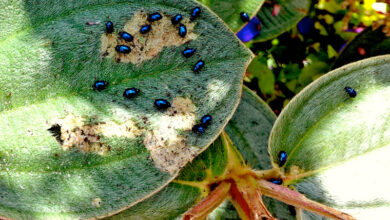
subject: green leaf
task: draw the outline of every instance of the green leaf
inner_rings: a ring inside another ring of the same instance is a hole
[[[325,62],[319,61],[315,61],[315,62],[308,64],[302,69],[302,73],[300,74],[298,78],[298,82],[303,86],[305,86],[314,81],[314,77],[319,74],[325,74],[330,69],[329,65]]]
[[[287,31],[297,24],[308,12],[312,0],[284,0],[280,5],[280,11],[278,15],[274,16],[272,15],[273,7],[272,5],[268,6],[263,6],[257,15],[261,23],[261,31],[259,35],[252,40],[252,42],[262,42],[274,38],[283,33]]]
[[[232,141],[248,164],[255,169],[262,170],[270,169],[271,167],[267,150],[269,135],[276,117],[275,115],[265,102],[259,98],[256,94],[246,87],[244,87],[244,90],[240,104],[231,120],[225,128],[226,133],[228,134]]]
[[[388,71],[390,67],[390,56],[380,56],[347,65],[328,73],[307,87],[288,104],[279,117],[274,126],[271,134],[269,148],[274,166],[278,167],[278,155],[280,151],[284,151],[288,154],[286,163],[281,169],[285,176],[285,184],[294,184],[295,188],[312,199],[346,212],[359,219],[386,219],[389,213],[390,193],[388,185],[385,180],[389,178],[390,163],[388,157],[390,150],[390,75]],[[356,98],[351,98],[344,89],[347,86],[353,88],[357,93]]]
[[[320,0],[318,3],[317,8],[321,10],[325,10],[331,13],[335,14],[339,11],[342,10],[342,6],[338,0]]]
[[[205,191],[201,181],[205,181],[209,178],[208,173],[217,176],[222,175],[225,170],[227,162],[227,146],[223,144],[222,139],[218,138],[210,147],[184,168],[176,179],[161,191],[144,201],[125,211],[106,219],[118,220],[119,219],[172,219],[180,215],[186,211],[209,193]]]
[[[372,27],[368,27],[365,31],[355,37],[342,51],[335,62],[333,67],[336,68],[341,66],[361,59],[379,55],[390,54],[390,38],[385,35],[382,30],[383,30],[381,26],[375,30],[372,29]],[[361,56],[359,53],[359,48],[363,49],[366,54]]]
[[[278,77],[280,81],[285,82],[288,80],[293,80],[297,79],[300,75],[301,74],[301,70],[298,64],[294,63],[295,64],[287,64],[281,71]]]
[[[223,19],[234,32],[238,32],[242,27],[247,24],[241,20],[240,13],[245,11],[251,18],[257,13],[264,2],[264,0],[239,0],[241,1],[233,0],[197,0],[204,4],[214,11],[217,15]]]
[[[181,168],[209,146],[219,134],[232,115],[239,101],[244,71],[252,55],[215,15],[203,6],[201,16],[193,22],[189,21],[191,10],[200,4],[194,1],[164,0],[140,1],[136,0],[126,1],[87,0],[72,2],[60,2],[56,0],[37,1],[14,1],[0,3],[1,28],[0,34],[0,162],[0,212],[3,217],[20,219],[61,218],[90,218],[106,216],[132,206],[161,189],[177,176]],[[146,14],[157,11],[163,15],[163,19],[153,23],[151,32],[144,35],[139,34],[140,26],[147,23]],[[190,130],[206,114],[213,114],[213,122],[202,136]],[[184,16],[182,23],[187,26],[187,34],[183,39],[178,35],[177,27],[172,26],[170,17],[178,13]],[[167,99],[173,106],[165,110],[157,110],[154,106],[154,99]],[[131,100],[123,97],[124,89],[132,87],[140,89],[140,94]],[[123,29],[134,35],[134,42],[127,43],[118,38],[118,32]],[[114,47],[118,44],[127,44],[133,49],[129,55],[115,53]],[[108,88],[100,92],[91,88],[97,79],[109,82]],[[184,58],[181,53],[187,46],[198,49],[192,58]],[[199,73],[193,73],[192,68],[200,58],[207,64]],[[104,33],[106,20],[111,20],[116,28],[113,34]]]
[[[275,77],[272,71],[268,68],[267,63],[266,65],[267,61],[264,57],[255,57],[257,58],[253,59],[247,70],[250,73],[255,77],[258,78],[258,83],[261,90],[263,94],[272,94],[274,91]]]

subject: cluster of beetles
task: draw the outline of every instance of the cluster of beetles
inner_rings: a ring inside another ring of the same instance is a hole
[[[201,118],[200,123],[193,126],[192,131],[196,133],[203,134],[208,126],[211,124],[212,119],[212,115],[206,115]],[[182,14],[178,14],[173,16],[171,20],[172,24],[178,26],[178,35],[184,38],[186,36],[187,32],[186,26],[180,23],[183,18]],[[154,101],[154,105],[157,109],[162,110],[169,108],[171,105],[168,100],[162,99],[157,99]],[[136,88],[127,88],[122,95],[126,98],[131,99],[137,96],[140,92],[140,90]],[[108,82],[104,81],[96,81],[93,86],[95,90],[102,91],[108,86]],[[278,157],[279,161],[278,163],[279,167],[283,167],[287,160],[287,153],[284,151],[280,151]],[[127,54],[131,52],[131,48],[125,45],[116,45],[115,50],[119,53]],[[147,19],[150,23],[162,19],[162,15],[156,11],[155,13],[149,14]],[[190,20],[193,21],[200,16],[201,10],[198,6],[191,10],[191,16]],[[193,48],[186,48],[182,51],[182,55],[187,58],[191,57],[197,50]],[[123,31],[119,32],[119,36],[126,41],[133,41],[133,35]],[[199,60],[195,65],[192,70],[197,73],[204,67],[205,63],[203,60]],[[344,89],[348,95],[352,98],[357,97],[357,92],[353,88],[349,87],[345,87]],[[149,23],[140,27],[140,34],[145,34],[151,31],[152,27]],[[112,33],[114,30],[114,25],[110,20],[106,24],[106,33]],[[241,12],[240,16],[243,22],[249,22],[250,20],[249,15],[245,12]],[[283,184],[283,180],[278,178],[272,178],[268,180],[275,184],[279,185]]]
[[[177,14],[171,18],[172,25],[178,26],[178,32],[179,36],[183,38],[186,36],[187,32],[186,26],[184,24],[180,23],[183,18],[182,14]],[[212,120],[212,115],[206,115],[201,118],[201,123],[193,126],[193,132],[201,134],[205,132],[206,129],[210,124]],[[154,101],[154,105],[157,109],[162,110],[169,108],[171,106],[170,102],[164,99],[157,99]],[[123,96],[128,99],[131,99],[137,96],[141,91],[137,88],[128,88],[124,90]],[[100,80],[94,82],[93,88],[98,91],[106,89],[109,83],[106,81]],[[132,51],[130,47],[125,45],[118,45],[114,48],[116,52],[124,54],[128,54]],[[147,20],[151,23],[162,19],[162,15],[156,11],[155,13],[149,14]],[[131,42],[134,38],[131,34],[121,30],[118,34],[124,41]],[[200,16],[201,10],[199,7],[195,7],[191,12],[190,20],[193,21]],[[199,60],[194,66],[192,70],[196,73],[199,73],[206,63],[202,60]],[[187,58],[191,57],[197,50],[193,48],[186,48],[182,51],[182,55]],[[113,22],[109,21],[106,24],[105,31],[108,35],[114,32],[114,26]],[[146,34],[152,30],[152,26],[150,24],[146,24],[141,26],[140,31],[141,34]]]

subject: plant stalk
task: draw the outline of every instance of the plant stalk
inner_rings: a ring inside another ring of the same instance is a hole
[[[263,195],[276,199],[290,205],[303,209],[314,212],[320,215],[334,219],[341,220],[355,220],[355,218],[345,213],[327,206],[311,200],[307,198],[307,197],[300,193],[283,186],[277,185],[263,179],[257,180],[259,184],[259,188]]]
[[[231,183],[230,182],[226,182],[224,181],[219,184],[208,196],[193,207],[185,213],[184,212],[182,220],[201,220],[207,217],[207,215],[213,211],[216,208],[225,200],[228,195],[229,191],[231,187]]]

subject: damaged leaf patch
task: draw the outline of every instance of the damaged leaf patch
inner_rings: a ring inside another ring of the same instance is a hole
[[[150,129],[139,128],[134,121],[130,120],[120,124],[110,121],[106,122],[86,123],[86,119],[80,116],[75,116],[70,114],[63,119],[58,120],[48,129],[60,144],[65,151],[74,148],[86,153],[97,153],[101,155],[105,155],[111,150],[111,146],[101,141],[101,137],[117,137],[129,139],[134,139],[138,137],[145,136],[143,143],[150,153],[150,158],[158,169],[173,174],[194,158],[199,150],[197,147],[191,146],[187,143],[186,137],[179,135],[180,131],[190,131],[196,120],[196,115],[195,113],[197,109],[190,98],[177,97],[173,99],[172,106],[159,117],[152,122]]]
[[[120,124],[111,121],[109,122],[102,122],[90,124],[85,124],[85,119],[79,116],[69,115],[63,119],[57,121],[52,127],[48,129],[62,146],[63,150],[68,150],[74,147],[84,152],[94,152],[103,155],[109,152],[112,146],[104,144],[101,140],[101,136],[108,137],[121,137],[130,139],[134,139],[142,134],[140,130],[133,121],[130,120]]]
[[[192,160],[199,150],[199,148],[193,146],[189,146],[185,137],[179,135],[179,130],[190,130],[195,123],[196,119],[196,115],[195,114],[196,108],[189,98],[178,97],[173,100],[172,107],[168,109],[167,113],[156,119],[152,126],[152,130],[147,133],[144,142],[145,146],[150,152],[150,156],[157,168],[169,173],[173,174],[187,163]]]
[[[184,38],[179,35],[179,25],[173,25],[171,21],[172,16],[170,15],[162,14],[162,19],[151,23],[146,20],[148,16],[143,10],[134,14],[131,20],[127,22],[123,28],[124,31],[132,35],[134,38],[130,43],[124,40],[116,33],[103,33],[101,37],[101,51],[102,57],[108,57],[113,58],[118,62],[138,64],[142,63],[144,61],[149,60],[155,57],[166,47],[175,46],[179,46],[197,38],[197,36],[193,31],[196,24],[197,23],[191,22],[189,18],[184,18],[182,24],[186,26],[187,32]],[[131,51],[129,54],[118,53],[115,49],[116,45],[125,45],[130,47]],[[151,24],[151,31],[145,34],[140,34],[140,28],[146,24]]]
[[[233,113],[239,100],[243,76],[251,54],[220,19],[196,1],[190,0],[128,0],[94,0],[78,1],[74,4],[62,4],[49,0],[33,1],[11,1],[8,8],[0,8],[0,14],[8,18],[5,29],[0,29],[0,101],[0,146],[0,197],[0,218],[23,219],[88,219],[103,218],[133,206],[160,190],[177,176],[181,168],[209,146],[221,131]],[[192,127],[206,114],[213,115],[213,122],[202,135],[193,132]],[[192,70],[196,62],[201,59],[207,64],[196,76]],[[172,24],[170,18],[181,13],[186,30],[179,24]],[[166,100],[171,103],[171,107],[160,109],[153,103],[159,99]],[[202,11],[195,21],[189,21],[192,9],[199,7]],[[131,88],[139,89],[139,93],[131,98],[124,96],[125,91]],[[196,49],[196,53],[190,57],[183,56],[182,52],[186,47]],[[159,12],[163,18],[152,22],[148,21],[147,16]],[[139,29],[146,24],[152,25],[149,32],[141,34]],[[98,89],[94,84],[99,81],[106,82],[104,88]],[[112,33],[105,25],[108,20],[114,24]],[[101,198],[102,202],[91,202],[96,198]],[[119,32],[127,32],[133,36],[124,35]]]

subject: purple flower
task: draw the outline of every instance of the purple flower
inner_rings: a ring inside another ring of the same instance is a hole
[[[258,35],[259,35],[261,28],[261,24],[259,20],[255,17],[253,19],[249,21],[247,25],[240,30],[237,34],[237,36],[241,41],[246,42],[250,41],[251,40]]]

